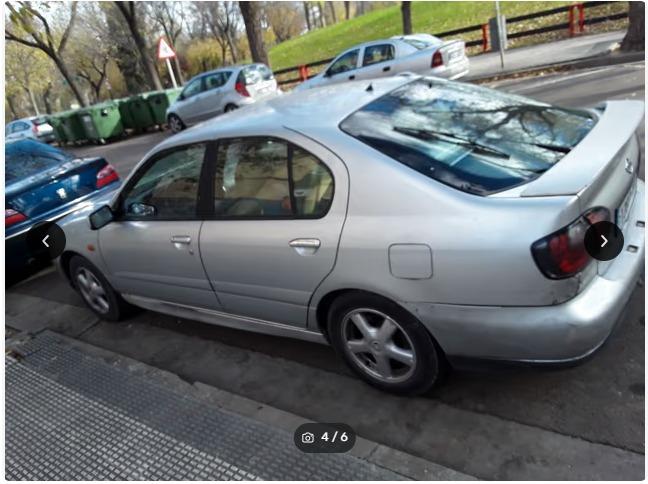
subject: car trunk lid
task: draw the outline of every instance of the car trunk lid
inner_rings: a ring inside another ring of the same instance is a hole
[[[465,43],[460,40],[451,40],[443,43],[438,49],[442,56],[445,65],[449,65],[462,60],[465,56]]]

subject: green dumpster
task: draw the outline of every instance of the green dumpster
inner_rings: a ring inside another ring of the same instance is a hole
[[[145,98],[151,109],[155,123],[161,126],[166,123],[166,110],[176,99],[179,95],[182,89],[178,88],[151,92],[147,94]]]
[[[135,129],[135,123],[133,117],[131,113],[130,106],[131,101],[130,98],[122,98],[115,101],[117,103],[121,118],[124,129]]]
[[[123,134],[124,130],[118,105],[110,100],[102,103],[97,104],[81,109],[79,114],[86,134],[86,139],[103,144],[108,140]]]
[[[79,110],[71,110],[60,113],[58,116],[61,122],[61,126],[68,142],[78,143],[86,139],[84,129],[79,114]]]
[[[129,98],[128,106],[134,123],[134,128],[138,131],[143,131],[156,125],[153,113],[147,101],[147,98],[150,93],[144,93],[142,94],[136,95]]]
[[[47,121],[52,127],[54,131],[59,147],[68,142],[68,140],[65,131],[63,128],[62,122],[60,116],[57,114],[52,114],[47,117]]]

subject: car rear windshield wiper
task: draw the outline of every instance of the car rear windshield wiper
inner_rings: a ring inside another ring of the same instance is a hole
[[[424,140],[435,139],[448,142],[448,138],[452,143],[471,148],[475,151],[506,159],[510,158],[509,154],[486,145],[481,144],[470,139],[459,136],[453,133],[415,128],[401,127],[397,126],[393,128],[393,130],[400,133],[416,137]]]

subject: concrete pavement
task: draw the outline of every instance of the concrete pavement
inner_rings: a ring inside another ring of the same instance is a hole
[[[490,77],[504,75],[514,72],[559,64],[593,59],[604,56],[610,53],[624,37],[625,31],[619,31],[600,34],[577,36],[573,38],[553,42],[506,50],[504,54],[504,69],[501,65],[499,52],[490,52],[470,57],[470,74],[461,80],[470,81]]]

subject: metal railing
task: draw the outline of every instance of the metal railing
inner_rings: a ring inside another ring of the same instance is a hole
[[[561,30],[567,30],[570,37],[585,31],[585,26],[597,24],[609,21],[620,20],[628,17],[628,11],[601,16],[586,18],[585,10],[609,4],[619,3],[612,1],[590,1],[512,17],[506,19],[506,27],[525,21],[565,13],[569,16],[567,22],[554,24],[518,32],[512,32],[507,35],[507,39],[518,39]],[[314,77],[317,73],[311,73],[310,69],[330,63],[334,57],[306,64],[298,65],[274,71],[275,77],[291,73],[296,73],[298,77],[291,77],[287,79],[278,80],[278,85],[286,85],[298,83]],[[437,37],[442,38],[477,32],[481,32],[481,38],[464,42],[466,47],[472,47],[481,46],[482,53],[488,51],[490,45],[488,24],[479,24],[434,34]]]

